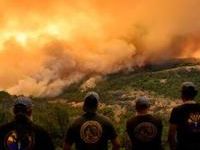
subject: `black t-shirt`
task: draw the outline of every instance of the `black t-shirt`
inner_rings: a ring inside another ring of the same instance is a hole
[[[183,105],[176,107],[173,109],[171,114],[170,121],[171,124],[176,124],[177,126],[177,145],[178,149],[185,150],[200,150],[200,104],[183,104]]]
[[[162,149],[161,146],[162,125],[162,124],[161,120],[156,118],[151,115],[147,114],[148,115],[143,115],[130,118],[127,122],[126,129],[127,127],[127,132],[132,143],[132,150],[158,150]]]
[[[65,137],[65,141],[72,144],[75,143],[76,147],[77,150],[107,150],[108,148],[108,140],[111,140],[116,138],[117,136],[116,132],[113,126],[109,120],[109,119],[101,115],[95,114],[96,113],[90,114],[92,113],[87,113],[75,120],[69,128],[67,132]]]
[[[54,150],[54,148],[53,144],[49,135],[45,130],[40,127],[36,125],[31,122],[23,124],[24,123],[20,123],[20,125],[17,121],[13,121],[0,127],[0,150]],[[21,128],[21,130],[18,129]]]

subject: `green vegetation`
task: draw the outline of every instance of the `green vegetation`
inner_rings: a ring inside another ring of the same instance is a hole
[[[105,102],[112,101],[119,98],[120,92],[115,91],[121,91],[121,95],[128,92],[132,90],[139,90],[152,92],[159,96],[160,95],[171,98],[171,99],[175,99],[179,98],[180,94],[180,87],[181,83],[187,81],[191,81],[195,83],[200,88],[200,67],[191,66],[193,64],[188,61],[184,61],[183,63],[179,63],[172,65],[167,66],[166,64],[162,65],[148,66],[144,68],[139,68],[134,71],[130,72],[123,72],[109,75],[103,78],[97,85],[94,89],[88,89],[90,90],[94,90],[100,93],[103,98]],[[79,100],[84,96],[85,92],[80,92],[80,87],[81,83],[76,83],[67,89],[60,97],[70,100],[70,101]],[[199,61],[192,60],[192,62],[197,62],[194,64],[198,65]],[[200,99],[200,95],[198,95],[197,99]]]
[[[97,83],[97,87],[87,90],[93,90],[99,92],[105,107],[101,106],[100,112],[108,117],[110,117],[115,125],[120,137],[123,148],[125,145],[125,128],[126,120],[135,114],[131,104],[138,95],[146,95],[152,99],[152,104],[153,106],[152,113],[162,118],[164,126],[163,137],[164,143],[166,147],[166,141],[168,126],[168,121],[170,110],[175,105],[170,102],[176,102],[175,100],[179,98],[181,83],[185,81],[193,81],[200,88],[200,67],[192,66],[200,63],[197,61],[185,61],[181,63],[179,62],[161,65],[153,65],[142,68],[138,68],[133,71],[116,73],[103,77],[101,81]],[[82,113],[80,101],[81,102],[86,92],[81,92],[80,87],[85,80],[84,80],[69,87],[58,97],[49,99],[47,98],[34,98],[34,102],[33,121],[46,129],[52,136],[57,149],[61,149],[64,135],[69,125],[73,119]],[[2,91],[0,94],[0,124],[2,124],[12,120],[12,109],[13,97],[7,93]],[[200,93],[196,98],[200,101]]]

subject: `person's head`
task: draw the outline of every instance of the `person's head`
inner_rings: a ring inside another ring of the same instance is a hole
[[[85,97],[84,100],[83,109],[85,112],[94,113],[97,111],[99,101],[100,97],[99,97],[98,93],[94,92],[88,92]]]
[[[33,106],[31,99],[27,97],[23,96],[20,96],[16,98],[14,104],[13,111],[15,115],[16,116],[20,114],[27,115],[25,116],[31,117],[32,113],[32,104]]]
[[[139,97],[136,101],[135,105],[136,109],[136,110],[138,113],[147,111],[149,109],[150,105],[150,104],[149,100],[145,97]]]
[[[191,82],[184,82],[183,84],[182,82],[181,93],[181,97],[183,101],[194,100],[194,99],[196,96],[198,92],[195,84]]]

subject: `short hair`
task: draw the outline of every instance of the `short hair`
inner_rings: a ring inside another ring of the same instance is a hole
[[[97,110],[98,105],[99,101],[99,97],[98,93],[94,92],[90,92],[88,93],[87,93],[84,99],[83,111],[84,110],[86,112],[96,112]]]
[[[181,91],[181,95],[182,99],[187,100],[194,100],[194,99],[198,93],[198,91],[196,87],[196,85],[191,82],[184,82],[182,85]]]
[[[150,107],[150,103],[148,99],[145,97],[139,97],[136,101],[136,102],[135,106],[137,111],[141,111],[146,109]]]

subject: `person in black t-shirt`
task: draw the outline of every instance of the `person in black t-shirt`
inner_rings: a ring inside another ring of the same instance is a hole
[[[54,148],[53,144],[49,135],[45,130],[40,127],[36,125],[30,120],[32,112],[32,104],[31,100],[27,97],[21,96],[16,98],[13,110],[15,117],[13,121],[4,125],[3,124],[0,128],[0,150],[54,150]]]
[[[113,150],[119,150],[120,147],[116,132],[114,128],[109,119],[104,116],[100,115],[96,113],[98,105],[99,97],[98,93],[93,92],[89,92],[86,96],[84,100],[83,111],[84,109],[85,114],[84,114],[74,121],[70,127],[69,128],[65,136],[64,146],[64,150],[71,150],[71,147],[73,143],[75,143],[76,149],[79,150],[107,150],[108,148],[108,141],[110,140],[112,144]]]
[[[170,122],[170,126],[169,130],[168,139],[170,146],[171,150],[200,150],[200,104],[196,103],[194,100],[198,92],[196,86],[191,82],[184,82],[182,85],[181,93],[181,97],[183,102],[183,104],[174,108],[173,109],[171,113]]]
[[[148,113],[148,109],[149,111],[150,104],[148,99],[144,97],[141,97],[137,99],[136,103],[136,107],[137,115],[131,118],[127,121],[126,128],[128,134],[131,141],[132,149],[133,150],[160,150],[162,149],[161,142],[162,128],[162,124],[161,120],[156,118],[149,114]]]

